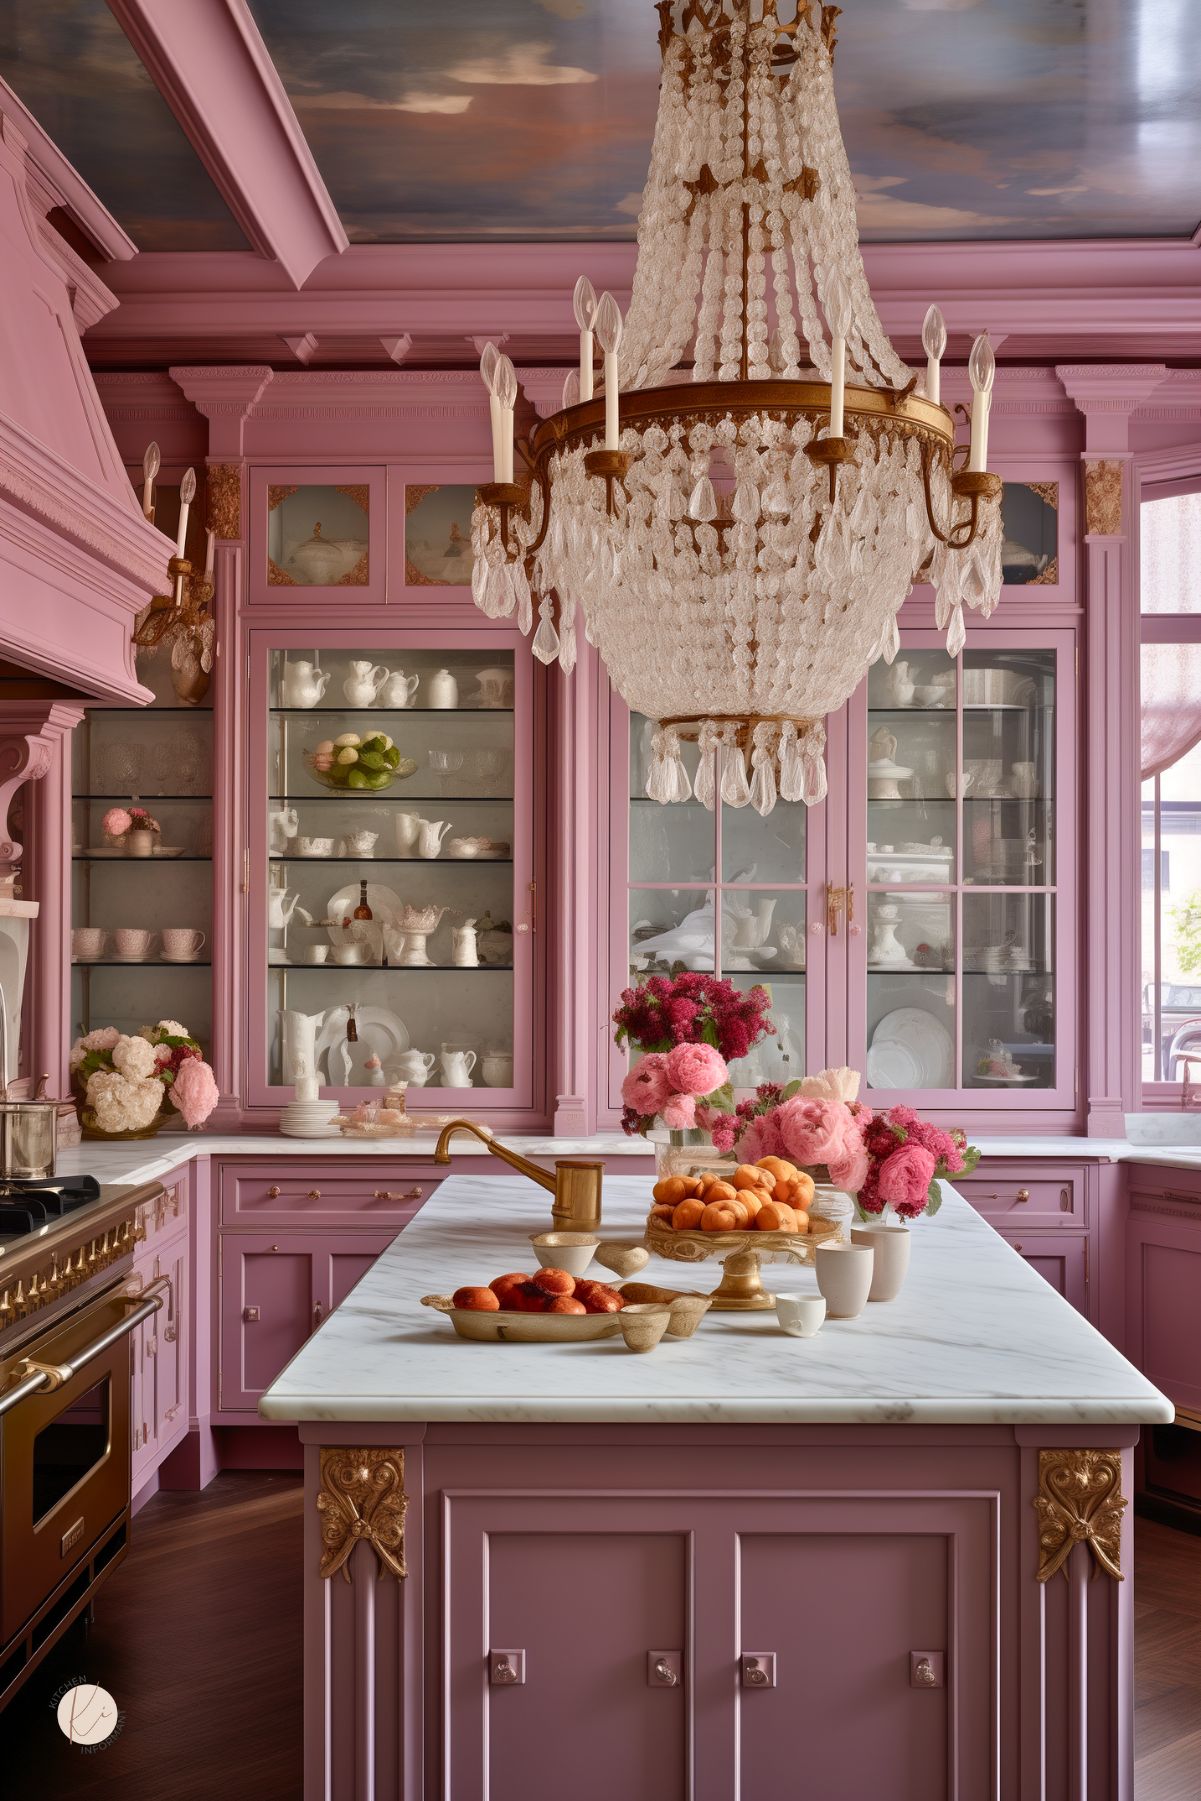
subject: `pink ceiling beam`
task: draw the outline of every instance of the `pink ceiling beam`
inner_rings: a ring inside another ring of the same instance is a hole
[[[279,264],[294,288],[300,287],[320,261],[339,256],[349,243],[277,73],[244,0],[109,0],[111,9],[193,145],[241,228],[258,251]]]
[[[233,359],[247,341],[303,337],[413,338],[410,359],[420,356],[422,337],[462,338],[465,362],[472,356],[468,340],[507,335],[514,345],[536,336],[574,336],[570,297],[577,274],[587,272],[598,288],[610,287],[625,304],[633,265],[632,245],[452,245],[355,246],[316,267],[301,293],[289,292],[280,272],[245,254],[144,255],[106,273],[121,304],[87,334],[92,355],[152,355],[154,342],[194,341],[203,354]],[[1201,248],[1188,241],[1117,241],[867,246],[867,273],[886,327],[912,350],[929,301],[938,300],[953,336],[967,339],[982,327],[1009,340],[1005,354],[1021,359],[1023,341],[1052,340],[1058,355],[1088,355],[1090,344],[1119,341],[1135,356],[1157,355],[1156,341],[1167,340],[1201,350]]]

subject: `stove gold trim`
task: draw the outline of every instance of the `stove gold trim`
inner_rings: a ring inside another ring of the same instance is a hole
[[[0,1253],[0,1333],[20,1321],[28,1320],[127,1256],[147,1236],[143,1208],[161,1199],[161,1184],[119,1188],[80,1209],[61,1217],[43,1232],[17,1239]]]

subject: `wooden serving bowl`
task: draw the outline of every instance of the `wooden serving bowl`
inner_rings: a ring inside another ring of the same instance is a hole
[[[817,1245],[839,1236],[838,1222],[811,1221],[811,1229],[804,1234],[750,1229],[732,1232],[712,1232],[664,1227],[659,1217],[651,1215],[646,1224],[646,1244],[651,1253],[675,1261],[698,1263],[718,1256],[724,1262],[723,1280],[711,1295],[714,1310],[766,1310],[774,1308],[775,1296],[763,1288],[760,1278],[761,1263],[787,1259],[812,1266]]]
[[[578,1343],[623,1336],[629,1348],[640,1351],[652,1348],[665,1333],[672,1314],[668,1304],[656,1304],[636,1308],[626,1326],[621,1325],[624,1311],[579,1315],[518,1312],[514,1310],[482,1311],[454,1307],[453,1298],[445,1295],[422,1296],[422,1304],[448,1316],[458,1336],[477,1342],[548,1343]]]

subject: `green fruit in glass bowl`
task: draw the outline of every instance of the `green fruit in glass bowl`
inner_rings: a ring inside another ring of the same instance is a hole
[[[379,771],[367,773],[365,777],[366,785],[370,790],[379,790],[389,785],[392,779],[393,772],[389,769],[385,768]]]
[[[347,786],[354,789],[364,789],[373,786],[373,780],[369,773],[358,767],[349,768],[347,776]]]
[[[339,750],[349,747],[358,747],[361,742],[360,736],[352,731],[341,735],[334,740],[334,747]]]
[[[381,751],[365,750],[360,753],[359,763],[362,768],[375,772],[386,770],[388,766],[385,761],[385,754]]]
[[[388,747],[383,754],[384,761],[390,770],[395,771],[401,759],[399,751],[395,745],[390,743]]]
[[[360,752],[352,747],[347,747],[339,751],[336,761],[341,766],[354,766],[360,759]]]

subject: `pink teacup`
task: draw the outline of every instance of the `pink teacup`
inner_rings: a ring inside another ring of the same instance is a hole
[[[80,960],[94,960],[100,958],[103,954],[107,933],[102,927],[75,927],[72,932],[72,947],[74,956]]]
[[[178,962],[190,962],[197,958],[206,941],[204,933],[194,928],[163,928],[161,935],[163,960]]]
[[[114,946],[118,956],[131,960],[142,960],[149,956],[156,936],[153,931],[142,928],[118,928],[113,933]]]

